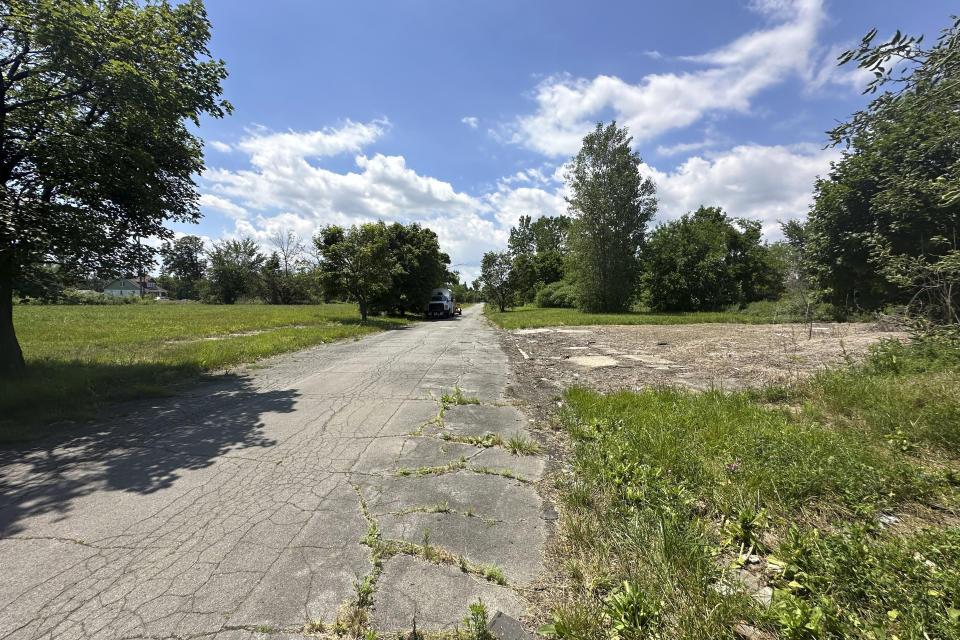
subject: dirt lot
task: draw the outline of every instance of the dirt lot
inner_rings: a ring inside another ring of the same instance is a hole
[[[827,367],[843,363],[845,357],[863,358],[869,345],[883,338],[904,337],[902,332],[878,330],[872,323],[816,324],[810,336],[809,326],[794,324],[762,325],[714,324],[559,327],[505,331],[501,335],[517,378],[515,392],[526,400],[542,407],[566,387],[581,385],[601,391],[669,385],[702,390],[712,386],[728,389],[735,389],[794,381]]]

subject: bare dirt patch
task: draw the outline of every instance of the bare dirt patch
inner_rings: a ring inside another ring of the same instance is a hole
[[[516,381],[515,395],[541,406],[568,387],[583,386],[604,392],[622,389],[634,390],[659,386],[676,386],[699,390],[715,387],[732,390],[797,381],[823,369],[844,363],[847,358],[862,359],[870,345],[883,338],[904,337],[904,332],[878,329],[876,325],[865,323],[819,324],[812,327],[794,324],[752,325],[715,324],[604,326],[591,326],[574,329],[558,328],[524,329],[501,332],[503,344],[511,359]]]

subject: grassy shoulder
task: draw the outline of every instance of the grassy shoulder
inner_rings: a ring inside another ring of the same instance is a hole
[[[500,312],[494,304],[486,303],[484,312],[487,317],[498,326],[505,329],[519,329],[561,326],[596,325],[666,325],[708,323],[729,323],[764,324],[790,321],[790,317],[780,314],[767,307],[749,307],[742,311],[661,313],[645,311],[635,311],[624,313],[585,313],[574,309],[560,308],[542,308],[529,305]]]
[[[195,378],[200,374],[328,342],[357,337],[407,324],[408,318],[373,318],[361,325],[355,304],[338,304],[298,306],[245,305],[157,304],[151,305],[67,306],[15,306],[14,323],[29,368],[19,380],[5,381],[0,394],[0,443],[27,440],[51,433],[50,422],[67,419],[75,420],[93,417],[109,402],[172,394],[179,383]]]
[[[693,392],[665,389],[603,396],[581,389],[568,391],[561,421],[570,436],[572,475],[558,482],[562,507],[558,547],[571,588],[557,603],[550,631],[563,638],[633,637],[733,637],[737,624],[747,624],[781,638],[960,638],[960,465],[960,440],[956,435],[960,405],[960,348],[955,346],[889,343],[878,347],[866,363],[823,374],[797,387],[749,393]]]

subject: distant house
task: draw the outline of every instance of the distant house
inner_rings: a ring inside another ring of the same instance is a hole
[[[142,284],[140,278],[123,278],[112,281],[105,286],[103,293],[108,296],[121,297],[132,295],[141,295],[141,290],[143,295],[154,296],[162,296],[166,295],[167,291],[159,286],[152,277],[148,276],[142,279]]]

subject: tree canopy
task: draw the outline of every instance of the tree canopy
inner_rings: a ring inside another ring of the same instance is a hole
[[[220,96],[226,72],[224,63],[209,56],[210,25],[201,0],[187,0],[177,6],[162,0],[6,0],[0,8],[0,371],[18,371],[24,364],[12,324],[12,293],[16,280],[39,266],[56,263],[100,273],[148,263],[155,250],[138,238],[172,239],[167,221],[192,221],[199,217],[193,176],[202,171],[202,143],[187,128],[185,119],[198,124],[202,114],[220,118],[232,109]]]
[[[657,210],[655,183],[639,174],[640,155],[630,149],[632,140],[625,128],[621,129],[613,121],[605,127],[600,123],[584,138],[582,148],[574,159],[568,178],[572,196],[567,200],[573,219],[567,243],[574,258],[571,265],[579,303],[585,311],[614,312],[629,309],[635,297],[640,251],[644,243],[646,227]]]
[[[761,240],[761,224],[756,221],[729,218],[719,207],[700,207],[697,211],[657,227],[650,237],[644,266],[643,283],[647,302],[654,311],[695,311],[720,309],[729,305],[746,303],[767,298],[774,298],[783,291],[784,273]]]
[[[313,240],[321,256],[319,271],[324,290],[332,295],[346,296],[358,301],[362,322],[367,320],[371,303],[390,289],[393,282],[393,276],[397,269],[397,262],[391,251],[386,225],[381,221],[345,228],[331,225],[324,227]]]
[[[197,285],[205,274],[207,262],[204,256],[203,240],[199,236],[187,235],[172,241],[167,241],[161,249],[162,263],[162,274],[174,277],[177,289],[175,297],[194,299],[198,297]]]
[[[391,257],[395,264],[390,285],[371,301],[371,310],[397,313],[402,314],[409,311],[421,312],[425,309],[430,297],[431,290],[445,284],[454,284],[458,280],[448,269],[450,257],[440,250],[438,237],[435,232],[416,223],[409,224],[393,223],[385,228],[386,240]]]
[[[487,252],[482,256],[481,271],[482,291],[485,298],[496,305],[501,312],[512,303],[512,284],[510,279],[511,265],[511,260],[509,252]]]
[[[960,102],[960,21],[955,20],[934,45],[924,49],[920,39],[898,33],[888,42],[874,45],[875,29],[866,35],[860,45],[842,55],[841,62],[854,62],[877,75],[867,90],[873,92],[884,89],[868,106],[829,133],[834,143],[846,146],[843,158],[833,166],[828,177],[816,182],[814,203],[806,226],[805,261],[815,280],[835,304],[873,308],[910,299],[911,295],[885,266],[892,260],[907,264],[906,258],[935,260],[957,249],[960,212],[960,114],[955,106]]]

